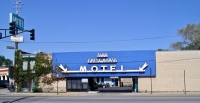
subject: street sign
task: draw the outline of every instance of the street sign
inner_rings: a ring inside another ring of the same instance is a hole
[[[15,49],[15,47],[11,46],[7,46],[7,49]]]
[[[15,21],[16,25],[17,28],[21,30],[24,30],[24,19],[13,13],[10,13],[10,22],[9,20],[10,23],[14,21]]]
[[[14,42],[23,42],[23,36],[17,35],[13,36],[11,36],[11,41]]]

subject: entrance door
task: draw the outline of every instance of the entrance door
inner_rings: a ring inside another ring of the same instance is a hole
[[[118,79],[115,79],[115,86],[119,87],[118,86]]]
[[[132,92],[133,91],[134,92],[138,92],[138,78],[132,78],[133,84]]]
[[[93,77],[89,78],[88,79],[88,83],[90,91],[96,91],[94,90],[98,89],[98,85],[94,79]]]

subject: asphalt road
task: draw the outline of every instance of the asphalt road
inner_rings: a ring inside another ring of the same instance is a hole
[[[24,97],[12,96],[0,96],[0,103],[200,103],[200,97],[198,96],[188,96],[180,97],[176,96],[176,97],[171,96],[166,97],[162,96],[156,97],[158,96],[127,96],[129,95],[123,96],[115,96],[101,95],[99,96],[83,96],[59,97],[34,97],[28,96]]]

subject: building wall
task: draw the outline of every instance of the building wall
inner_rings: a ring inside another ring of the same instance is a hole
[[[200,51],[164,51],[162,52],[156,52],[156,77],[153,77],[152,80],[152,91],[157,92],[164,92],[162,91],[171,92],[182,92],[185,90],[184,87],[184,69],[185,71],[185,75],[186,91],[200,91]],[[139,89],[138,87],[139,92],[150,92],[151,90],[151,79],[148,77],[144,78],[139,78],[138,83]]]
[[[39,87],[43,89],[41,90],[44,92],[51,92],[51,93],[55,92],[53,93],[57,92],[57,88],[58,88],[58,92],[61,93],[62,92],[66,92],[66,79],[62,80],[60,80],[59,79],[58,84],[57,86],[57,81],[56,81],[52,83],[50,84],[52,85],[46,85],[48,84],[41,83],[41,82],[40,80]],[[46,76],[50,77],[52,75],[50,74]]]
[[[132,84],[132,78],[121,78],[121,82],[123,83],[123,86],[132,86],[133,82]]]
[[[57,92],[57,81],[56,81],[50,85],[46,85],[42,83],[40,83],[40,87],[41,87],[43,92],[46,92],[53,93]],[[58,81],[58,92],[61,93],[66,92],[66,80],[62,80]]]
[[[0,80],[3,80],[3,75],[4,77],[4,81],[6,79],[7,81],[8,76],[7,78],[8,74],[8,68],[4,68],[0,67]]]
[[[4,87],[8,86],[9,81],[8,74],[8,68],[6,67],[0,67],[0,87]]]

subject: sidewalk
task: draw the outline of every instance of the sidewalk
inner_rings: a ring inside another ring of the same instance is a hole
[[[174,93],[165,93],[167,92],[163,93],[165,92],[159,93],[134,93],[135,92],[131,93],[101,93],[95,92],[97,93],[93,92],[74,92],[60,93],[56,94],[58,93],[17,93],[13,92],[11,93],[5,92],[7,93],[0,93],[0,95],[11,96],[199,96],[200,98],[200,92],[187,92],[185,95],[184,92]]]

